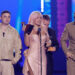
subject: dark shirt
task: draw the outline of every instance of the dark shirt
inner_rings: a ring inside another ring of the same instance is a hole
[[[59,44],[57,40],[55,32],[52,28],[48,28],[48,33],[52,42],[52,46],[51,44],[52,47],[56,47],[56,50],[58,50],[59,46]]]
[[[47,51],[47,75],[53,75],[53,60],[52,55],[53,53],[49,51]],[[56,47],[56,50],[58,50],[59,46],[59,44],[57,40],[55,32],[52,28],[48,28],[48,33],[52,42],[51,47]]]

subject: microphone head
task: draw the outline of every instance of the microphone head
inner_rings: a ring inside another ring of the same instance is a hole
[[[22,26],[26,24],[23,22],[21,22]]]
[[[38,30],[37,34],[39,34],[41,32],[41,28],[38,28]]]
[[[3,32],[3,37],[5,37],[5,32]]]
[[[41,30],[41,28],[38,28],[39,33]]]

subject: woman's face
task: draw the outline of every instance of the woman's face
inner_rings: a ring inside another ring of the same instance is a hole
[[[34,23],[35,25],[40,26],[41,25],[42,17],[41,15],[37,14],[35,16]]]

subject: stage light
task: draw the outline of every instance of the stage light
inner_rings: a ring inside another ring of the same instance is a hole
[[[16,26],[15,27],[16,29],[19,33],[20,35],[21,29],[21,21],[22,15],[21,17],[22,13],[22,9],[23,7],[22,8],[23,2],[23,0],[19,0],[18,11],[17,15]]]
[[[44,12],[44,0],[41,0],[41,12]]]

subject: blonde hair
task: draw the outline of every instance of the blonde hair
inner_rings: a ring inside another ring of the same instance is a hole
[[[43,17],[41,13],[38,11],[34,11],[30,14],[28,24],[30,24],[34,25],[34,19],[36,19],[36,15],[35,17],[36,14],[42,17]]]

